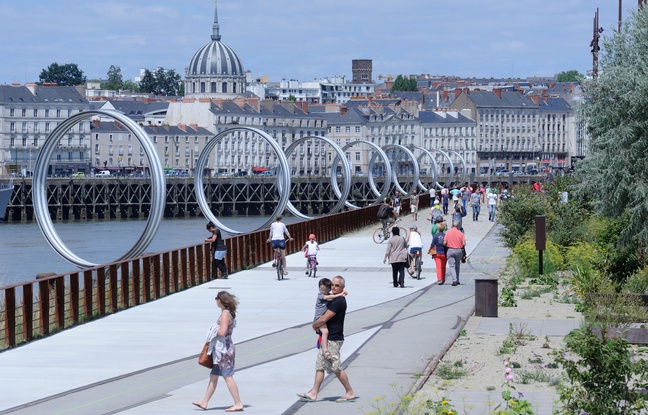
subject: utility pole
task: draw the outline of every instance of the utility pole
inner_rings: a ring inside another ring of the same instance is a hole
[[[597,8],[593,21],[593,38],[590,44],[591,50],[592,55],[593,53],[593,67],[592,74],[593,78],[598,78],[598,54],[600,50],[599,44],[599,40],[602,32],[603,32],[603,28],[599,26],[599,8]]]

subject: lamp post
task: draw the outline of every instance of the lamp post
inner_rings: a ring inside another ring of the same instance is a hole
[[[31,142],[29,145],[29,176],[33,175],[32,174],[32,149],[33,145]]]

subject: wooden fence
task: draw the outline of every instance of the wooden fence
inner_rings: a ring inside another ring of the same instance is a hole
[[[163,297],[212,280],[212,264],[209,244],[199,244],[104,265],[17,284],[0,288],[0,326],[5,328],[0,339],[0,350],[12,347],[78,324]],[[377,205],[287,225],[291,236],[298,241],[306,241],[310,233],[315,233],[320,243],[333,240],[344,234],[376,223]],[[228,265],[230,273],[254,267],[273,259],[273,252],[268,242],[268,229],[230,237],[225,240],[228,251]],[[287,254],[301,249],[301,244],[288,244]]]

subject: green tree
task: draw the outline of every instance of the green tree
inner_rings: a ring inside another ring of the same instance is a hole
[[[107,77],[108,79],[106,83],[102,84],[101,88],[104,89],[114,90],[118,91],[123,89],[124,84],[123,77],[121,72],[121,68],[119,66],[111,65],[107,73]]]
[[[630,219],[621,232],[621,242],[626,244],[633,242],[648,246],[648,204],[646,197],[648,189],[648,123],[645,118],[648,113],[648,81],[645,58],[648,54],[648,7],[643,7],[639,11],[633,12],[620,33],[615,32],[612,38],[604,37],[604,47],[599,56],[601,67],[600,76],[583,84],[588,98],[582,107],[580,115],[590,134],[589,153],[577,172],[583,177],[584,189],[593,198],[597,212],[610,217],[618,217],[628,213]]]
[[[138,92],[140,91],[139,83],[137,83],[131,80],[128,80],[124,81],[122,89],[125,90],[133,91]]]
[[[560,82],[581,82],[583,81],[585,77],[580,73],[576,70],[567,70],[569,71],[565,71],[558,73],[557,77],[557,81]]]
[[[141,80],[139,86],[141,91],[151,93],[157,95],[178,95],[180,88],[180,76],[173,70],[166,70],[163,68],[157,68],[154,73],[145,68],[144,75]]]
[[[73,86],[83,84],[86,82],[86,78],[82,72],[75,63],[60,65],[56,62],[51,64],[45,69],[42,70],[39,76],[40,83],[49,82],[55,83],[60,86]]]
[[[390,92],[399,91],[414,91],[412,92],[418,91],[418,85],[416,79],[401,75],[398,75],[395,80]]]

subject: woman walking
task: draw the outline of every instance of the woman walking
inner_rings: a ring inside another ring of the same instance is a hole
[[[445,283],[446,275],[446,268],[447,260],[446,251],[444,243],[445,231],[445,222],[443,222],[438,224],[438,231],[433,238],[431,245],[436,248],[436,253],[433,257],[436,265],[437,283],[438,285],[442,285]]]
[[[240,399],[237,385],[233,377],[235,370],[235,348],[231,336],[236,323],[235,319],[238,302],[237,298],[226,291],[220,291],[216,297],[216,301],[217,305],[221,311],[218,321],[211,326],[208,332],[206,342],[209,342],[208,354],[211,355],[214,365],[211,371],[208,386],[205,394],[202,400],[193,402],[194,405],[206,411],[209,401],[215,392],[219,377],[223,377],[230,393],[234,401],[234,405],[226,409],[225,412],[234,412],[243,411],[244,407]]]
[[[404,274],[407,258],[407,251],[405,238],[399,235],[400,231],[398,227],[394,226],[392,229],[393,236],[389,239],[383,262],[386,263],[388,259],[392,267],[393,286],[398,287],[405,288],[404,283]]]

